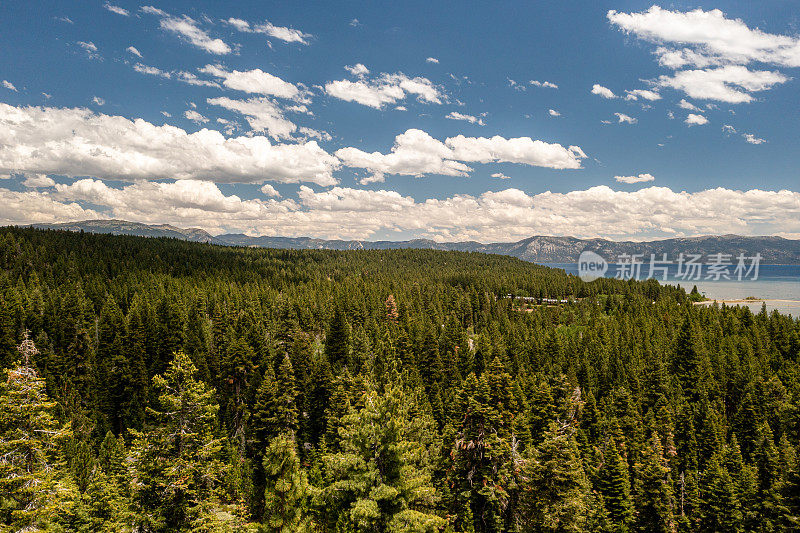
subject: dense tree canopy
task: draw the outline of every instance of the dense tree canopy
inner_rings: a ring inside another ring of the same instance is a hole
[[[601,279],[588,284],[561,272],[503,256],[417,250],[335,252],[228,248],[173,240],[2,228],[0,236],[0,530],[109,531],[292,531],[335,532],[776,531],[800,525],[800,475],[797,458],[800,435],[800,322],[787,316],[739,308],[694,306],[684,290],[655,283]]]

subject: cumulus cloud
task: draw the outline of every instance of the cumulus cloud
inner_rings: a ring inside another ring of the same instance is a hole
[[[212,81],[199,79],[197,76],[190,72],[184,71],[165,71],[153,66],[145,65],[141,63],[136,63],[133,67],[135,71],[143,74],[161,77],[167,79],[175,79],[181,82],[196,86],[220,87],[218,83]]]
[[[129,11],[121,7],[107,3],[105,5],[104,3],[104,8],[113,13],[124,16],[129,16]]]
[[[533,86],[537,87],[546,88],[558,89],[558,85],[549,81],[545,81],[531,80],[528,82]]]
[[[344,67],[351,75],[361,77],[369,74],[369,70],[364,64],[358,63],[351,66],[346,66]]]
[[[125,50],[128,52],[142,59],[142,55],[138,49],[132,46],[130,46]]]
[[[164,71],[156,67],[151,66],[140,63],[136,63],[133,67],[134,71],[144,74],[151,75],[165,78],[169,79],[173,76],[170,72]]]
[[[264,184],[260,189],[263,194],[269,197],[280,197],[281,195],[280,194],[275,187],[270,184]]]
[[[51,187],[55,185],[55,181],[47,176],[46,174],[28,174],[25,178],[22,183],[24,187],[31,188],[40,188]]]
[[[439,62],[440,61],[436,58],[432,57],[428,57],[426,60],[426,62],[434,64],[438,64]]]
[[[389,74],[385,73],[371,80],[364,76],[369,72],[364,65],[358,64],[353,67],[346,67],[351,73],[357,76],[357,81],[339,80],[326,83],[324,87],[326,94],[345,101],[358,103],[373,108],[380,109],[389,104],[394,104],[410,95],[416,96],[419,101],[424,103],[441,104],[446,98],[439,88],[426,78],[422,77],[410,78],[402,73]]]
[[[561,115],[561,113],[553,109],[549,109],[548,113],[549,113],[550,116],[555,117],[560,117]]]
[[[755,235],[783,232],[800,234],[800,193],[791,191],[735,190],[720,188],[690,193],[652,186],[628,192],[601,186],[564,193],[545,192],[533,195],[513,188],[476,195],[458,194],[442,199],[429,198],[418,201],[390,190],[368,190],[338,187],[317,192],[301,185],[296,198],[243,200],[235,195],[225,196],[214,183],[184,179],[169,183],[138,182],[121,188],[112,188],[98,180],[83,179],[69,185],[57,185],[54,192],[32,191],[17,193],[0,187],[0,222],[7,224],[77,220],[89,218],[119,218],[148,223],[169,223],[184,227],[201,227],[213,233],[232,231],[271,235],[366,239],[378,233],[399,233],[442,240],[512,241],[535,235],[572,235],[585,238],[649,238],[731,233]]]
[[[525,137],[507,139],[499,136],[490,138],[457,136],[448,138],[443,142],[418,129],[410,129],[396,137],[394,145],[388,154],[377,152],[368,153],[356,148],[350,147],[339,149],[334,153],[346,166],[365,169],[371,173],[371,181],[383,181],[384,174],[409,175],[419,177],[428,174],[455,176],[467,176],[472,169],[465,162],[489,163],[494,162],[508,162],[557,169],[581,169],[581,160],[586,156],[578,146],[571,146],[566,148],[559,144],[540,141]]]
[[[485,124],[482,118],[471,115],[461,113],[453,111],[445,116],[446,119],[455,120],[465,121],[470,123],[479,125],[483,126]]]
[[[617,112],[613,114],[618,118],[618,123],[636,124],[639,120],[623,113]]]
[[[490,175],[492,178],[503,179],[510,179],[510,176],[508,176],[502,173],[494,173]]]
[[[321,149],[315,141],[293,144],[273,144],[264,136],[248,136],[225,138],[220,132],[204,129],[191,134],[180,128],[168,125],[158,126],[143,120],[94,113],[86,109],[39,107],[16,107],[0,103],[0,172],[44,173],[71,176],[92,176],[100,178],[127,181],[146,179],[202,179],[233,183],[261,183],[268,181],[290,183],[309,182],[327,186],[337,183],[331,174],[339,165],[337,159]]]
[[[699,9],[685,12],[666,10],[654,5],[649,10],[639,13],[623,13],[612,10],[606,14],[610,23],[625,32],[657,45],[655,53],[661,66],[678,71],[673,75],[662,75],[655,81],[658,86],[674,88],[693,98],[715,100],[730,103],[746,103],[754,100],[750,93],[767,90],[777,84],[785,83],[789,78],[778,71],[752,70],[747,66],[752,63],[770,64],[781,67],[800,67],[800,38],[768,33],[748,27],[741,19],[728,19],[720,9],[706,11]]]
[[[258,68],[247,71],[228,71],[220,65],[207,65],[198,71],[222,79],[222,84],[228,88],[249,93],[267,95],[290,99],[297,98],[300,94],[298,87]]]
[[[179,16],[173,16],[160,9],[150,6],[143,6],[141,9],[142,12],[160,17],[160,26],[163,30],[177,35],[185,41],[211,54],[218,55],[224,55],[232,52],[232,48],[226,43],[218,38],[211,38],[208,33],[200,28],[197,21],[187,15]]]
[[[620,29],[648,41],[659,44],[689,47],[676,52],[686,52],[685,58],[686,62],[669,66],[681,67],[690,62],[697,66],[703,67],[711,63],[729,63],[744,64],[752,62],[770,63],[791,67],[800,67],[800,38],[767,33],[757,29],[750,29],[741,19],[728,19],[720,9],[705,11],[698,9],[686,12],[666,10],[654,5],[649,10],[641,13],[623,13],[612,10],[607,13],[608,20]],[[665,54],[676,49],[664,49],[659,54]]]
[[[616,95],[609,89],[605,87],[598,84],[594,84],[591,90],[591,93],[602,97],[607,99],[611,99],[616,98]]]
[[[222,107],[243,115],[254,132],[266,132],[275,139],[288,139],[297,128],[295,124],[284,117],[282,110],[276,103],[267,98],[253,98],[246,100],[236,100],[225,97],[207,98],[208,104]]]
[[[184,116],[189,120],[197,124],[201,124],[209,122],[209,119],[193,109],[192,110],[188,110],[184,112]]]
[[[0,203],[3,207],[0,211],[0,225],[28,224],[33,223],[56,223],[76,221],[91,219],[107,218],[101,213],[92,209],[85,208],[74,202],[57,201],[48,192],[35,190],[19,191],[13,191],[0,187]]]
[[[701,109],[684,99],[681,99],[678,105],[680,108],[692,111],[696,111],[700,112],[702,110]]]
[[[99,106],[103,106],[105,104],[105,100],[103,98],[96,96],[95,95],[92,99],[92,102]]]
[[[277,39],[290,43],[297,43],[306,45],[310,44],[308,40],[313,36],[296,29],[274,25],[268,21],[258,24],[251,24],[243,19],[233,18],[229,18],[226,22],[238,30],[245,33],[253,33],[264,34]]]
[[[664,87],[669,87],[682,91],[689,97],[700,100],[715,100],[730,103],[745,103],[750,102],[755,98],[749,93],[767,90],[777,84],[785,83],[790,78],[778,72],[768,71],[753,71],[743,66],[737,65],[728,65],[714,69],[698,70],[686,70],[677,72],[670,76],[663,75],[658,78],[657,85]]]
[[[761,144],[768,142],[765,139],[757,137],[752,134],[746,133],[743,136],[747,143],[758,145]]]
[[[635,101],[639,99],[639,98],[650,101],[653,101],[661,99],[661,95],[656,91],[641,89],[637,89],[635,90],[626,90],[626,100],[630,100]]]
[[[17,88],[10,82],[6,80],[3,80],[2,84],[4,88],[5,88],[12,91],[17,92]]]
[[[77,41],[77,44],[86,52],[87,56],[91,59],[102,59],[102,57],[99,53],[98,48],[93,42],[89,41],[88,42],[82,41]]]
[[[654,181],[654,175],[647,173],[643,173],[636,176],[615,176],[614,179],[618,182],[629,184],[632,184],[645,182]]]
[[[709,122],[707,118],[703,115],[693,113],[689,113],[687,117],[684,121],[688,126],[697,125],[704,125]]]
[[[417,129],[410,129],[395,138],[395,143],[390,153],[384,154],[377,152],[368,153],[353,147],[338,149],[335,154],[346,166],[365,169],[371,173],[372,181],[383,181],[384,174],[394,174],[420,177],[426,174],[436,174],[454,176],[466,176],[472,169],[463,163],[453,159],[453,151],[440,141],[435,139],[425,132]]]

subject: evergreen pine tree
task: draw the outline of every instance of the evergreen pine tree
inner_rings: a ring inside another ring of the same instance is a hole
[[[30,364],[37,352],[35,345],[25,333],[25,337],[18,349],[22,356],[21,363],[6,371],[3,381],[0,385],[0,523],[10,531],[34,530],[45,527],[58,503],[57,487],[61,476],[58,461],[58,440],[69,436],[67,430],[60,427],[54,416],[55,403],[48,398],[43,380]]]
[[[207,517],[207,510],[218,502],[218,490],[224,477],[225,467],[221,460],[222,443],[215,435],[218,407],[214,401],[214,391],[196,379],[196,369],[188,356],[182,352],[178,352],[163,375],[153,377],[153,385],[157,398],[154,408],[147,408],[151,422],[144,432],[132,431],[134,438],[129,461],[130,465],[135,517],[138,528],[154,531],[173,531],[190,530],[194,521]]]
[[[544,436],[544,440],[536,449],[531,460],[525,462],[522,470],[521,505],[515,521],[525,531],[554,532],[578,532],[585,531],[588,508],[588,482],[582,464],[573,428],[552,422]]]
[[[264,499],[265,504],[263,529],[265,533],[303,533],[308,526],[307,508],[311,494],[311,489],[297,455],[294,438],[286,433],[272,439],[264,452],[263,463],[266,483]]]

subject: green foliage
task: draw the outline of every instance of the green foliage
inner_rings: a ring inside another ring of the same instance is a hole
[[[282,434],[271,440],[264,453],[263,465],[266,479],[264,521],[262,529],[265,533],[301,533],[308,530],[308,506],[311,494],[311,489],[297,455],[295,441],[290,435]]]
[[[153,408],[147,408],[151,421],[143,432],[132,431],[134,438],[131,453],[130,471],[136,520],[144,530],[162,531],[189,530],[193,522],[206,515],[210,505],[217,500],[225,469],[221,459],[222,442],[215,435],[217,411],[213,390],[196,379],[196,368],[187,355],[178,351],[164,374],[155,376],[153,382],[157,398]]]
[[[26,335],[19,349],[22,355],[22,362],[5,371],[0,386],[0,522],[11,531],[43,529],[60,502],[60,471],[55,468],[59,459],[58,449],[59,439],[69,436],[66,429],[62,429],[53,415],[56,405],[47,395],[44,381],[30,365],[37,352],[33,343]]]
[[[0,531],[45,528],[55,531],[230,531],[258,529],[328,533],[391,531],[487,532],[568,531],[774,531],[800,528],[800,485],[796,453],[800,441],[800,321],[778,313],[752,313],[746,308],[690,305],[697,297],[672,286],[608,279],[585,283],[560,271],[501,256],[421,250],[302,251],[231,248],[169,240],[2,227],[0,243]],[[39,350],[25,340],[21,363],[17,349],[27,327]],[[538,299],[568,300],[554,305]]]
[[[432,513],[436,500],[435,490],[431,482],[430,455],[433,443],[433,420],[425,413],[419,410],[418,400],[412,392],[404,389],[396,376],[381,389],[371,383],[361,401],[363,408],[346,415],[341,430],[341,452],[322,456],[329,483],[319,495],[319,505],[325,509],[321,513],[323,520],[339,523],[341,527],[350,527],[357,531],[402,532],[433,532],[447,523]]]

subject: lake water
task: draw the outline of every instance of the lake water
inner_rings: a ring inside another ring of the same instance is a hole
[[[668,265],[666,281],[662,281],[660,273],[657,277],[662,284],[680,285],[689,292],[695,284],[701,293],[712,299],[743,299],[749,297],[780,300],[794,300],[794,302],[766,302],[767,311],[777,310],[782,313],[790,314],[795,317],[800,317],[800,265],[778,265],[760,264],[757,279],[730,280],[720,279],[685,280],[678,277],[677,265]],[[574,263],[542,263],[546,266],[563,269],[569,274],[578,275],[578,266]],[[605,277],[615,277],[620,268],[619,264],[610,264]],[[763,302],[744,303],[755,313],[759,312]],[[641,280],[647,273],[647,269],[643,267]],[[707,277],[704,272],[703,278]]]

